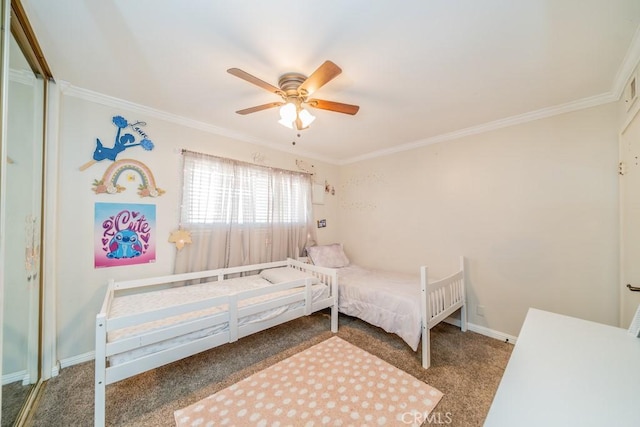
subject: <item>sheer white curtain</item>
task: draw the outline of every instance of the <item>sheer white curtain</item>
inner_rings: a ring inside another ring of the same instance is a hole
[[[181,212],[181,227],[190,231],[192,242],[177,253],[174,271],[178,273],[228,267],[280,260],[290,257],[295,258],[301,255],[305,247],[315,242],[315,230],[312,213],[311,178],[309,174],[266,167],[183,150],[183,194]]]

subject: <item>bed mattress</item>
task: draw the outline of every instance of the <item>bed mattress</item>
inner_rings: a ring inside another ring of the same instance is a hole
[[[420,342],[421,332],[420,297],[421,299],[420,277],[415,275],[387,272],[352,265],[338,269],[338,288],[339,312],[359,318],[388,332],[396,334],[402,338],[415,352]]]
[[[199,301],[204,299],[236,294],[241,292],[274,285],[271,281],[266,280],[259,275],[253,275],[214,282],[178,287],[137,294],[119,296],[113,299],[108,318],[137,314],[183,304]],[[108,333],[107,341],[112,342],[131,337],[227,310],[227,304],[210,308],[115,330]],[[110,356],[108,363],[112,366],[183,343],[223,331],[228,329],[228,323],[224,323],[214,327],[208,328],[126,352]],[[304,301],[294,303],[240,318],[237,325],[241,326],[253,322],[259,322],[273,318],[287,311],[304,305]],[[304,292],[304,287],[300,287],[239,301],[238,307],[243,307],[299,292]],[[313,302],[328,297],[329,293],[328,287],[323,283],[312,285]]]

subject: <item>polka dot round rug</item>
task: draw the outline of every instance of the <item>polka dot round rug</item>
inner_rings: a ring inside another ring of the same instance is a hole
[[[176,424],[181,427],[186,426],[367,426],[412,425],[417,418],[424,420],[444,395],[436,389],[363,350],[337,337],[333,337],[250,376],[202,400],[174,413]]]

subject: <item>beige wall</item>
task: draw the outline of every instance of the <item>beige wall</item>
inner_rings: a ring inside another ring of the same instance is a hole
[[[340,236],[348,255],[357,263],[387,269],[417,273],[419,265],[428,264],[435,276],[443,276],[456,267],[458,254],[469,258],[469,320],[473,324],[511,335],[518,334],[529,306],[615,325],[618,319],[618,183],[617,179],[619,106],[614,103],[588,109],[343,166],[338,188]],[[484,317],[476,315],[477,304],[485,307]]]
[[[316,219],[326,219],[329,227],[317,231],[319,243],[343,242],[354,263],[401,271],[414,271],[425,262],[436,277],[455,269],[460,253],[468,257],[469,277],[470,322],[505,334],[518,335],[527,307],[531,306],[612,324],[617,321],[618,297],[616,289],[618,272],[617,133],[620,114],[616,103],[348,165],[337,166],[223,137],[150,114],[62,93],[60,109],[58,176],[56,271],[57,355],[58,360],[80,359],[94,350],[94,319],[102,301],[107,279],[139,278],[170,273],[176,249],[165,240],[178,225],[179,213],[181,148],[250,161],[253,153],[260,152],[269,166],[294,169],[296,158],[314,165],[318,182],[335,186],[336,195],[325,194],[323,205],[314,205]],[[94,206],[96,201],[157,204],[157,260],[156,264],[94,269],[92,254]],[[167,191],[162,197],[140,199],[132,189],[117,195],[96,195],[91,191],[93,179],[100,179],[109,164],[101,162],[82,172],[78,168],[92,157],[96,137],[110,142],[116,130],[110,120],[115,114],[149,123],[145,130],[157,146],[151,153],[135,148],[125,151],[126,157],[142,161],[153,171],[158,186]],[[475,315],[478,303],[485,307],[485,317]]]
[[[62,360],[77,357],[81,359],[95,348],[94,335],[95,319],[103,300],[108,279],[142,278],[172,273],[176,250],[174,245],[168,242],[169,233],[178,227],[181,190],[181,156],[178,150],[185,149],[252,162],[254,153],[262,154],[266,166],[297,170],[296,159],[312,164],[318,180],[335,182],[339,179],[338,167],[299,156],[216,135],[173,120],[164,120],[161,114],[146,113],[144,108],[125,108],[109,99],[87,100],[81,95],[66,95],[61,96],[58,143],[60,148],[58,162],[57,239],[54,253],[56,272],[55,282],[46,285],[56,287],[57,339],[57,359]],[[155,204],[157,221],[157,249],[156,264],[94,269],[93,251],[94,206],[96,202]],[[156,146],[152,151],[145,151],[138,147],[131,148],[120,154],[117,159],[134,159],[143,162],[153,173],[157,186],[167,192],[158,198],[140,198],[135,190],[139,182],[127,183],[123,177],[117,182],[130,188],[116,195],[96,194],[91,190],[93,181],[101,178],[112,162],[107,160],[97,163],[83,171],[78,169],[92,158],[96,138],[100,138],[107,148],[112,146],[117,128],[112,123],[113,115],[121,115],[131,122],[139,120],[148,123],[144,130]],[[318,242],[327,243],[338,240],[336,197],[326,196],[324,205],[314,205],[315,219],[327,219],[328,227],[318,231]]]

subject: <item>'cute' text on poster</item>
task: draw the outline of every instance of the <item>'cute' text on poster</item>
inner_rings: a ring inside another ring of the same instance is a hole
[[[111,203],[95,203],[95,236],[94,255],[96,268],[148,263],[155,262],[155,205]]]

